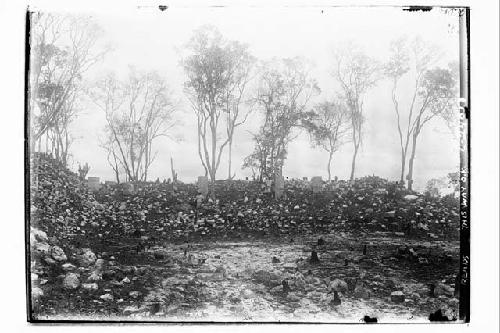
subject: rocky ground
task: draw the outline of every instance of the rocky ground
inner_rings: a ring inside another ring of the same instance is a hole
[[[33,277],[35,294],[44,290],[35,303],[37,319],[100,318],[118,318],[122,320],[211,321],[349,321],[358,320],[367,315],[382,321],[411,321],[426,320],[430,313],[440,309],[447,310],[452,319],[459,303],[454,294],[454,272],[457,265],[457,245],[449,242],[433,243],[418,241],[410,243],[382,235],[364,239],[367,245],[366,256],[358,245],[360,241],[346,235],[324,235],[325,245],[313,247],[314,242],[294,240],[286,243],[270,242],[224,242],[158,246],[136,255],[131,255],[129,251],[119,252],[112,256],[104,253],[98,258],[88,251],[74,258],[75,265],[66,263],[50,285],[40,277]],[[310,263],[311,251],[315,247],[320,263]],[[334,304],[336,290],[340,304]],[[40,272],[40,276],[50,277],[46,272]],[[288,288],[283,287],[283,281],[287,281]],[[430,284],[436,285],[432,294]]]
[[[208,201],[197,207],[189,201],[194,190],[188,186],[172,191],[168,186],[154,185],[130,195],[105,190],[93,195],[73,174],[43,155],[34,164],[38,183],[32,194],[30,245],[31,314],[33,319],[73,319],[195,321],[359,321],[368,316],[379,321],[427,321],[431,313],[441,309],[441,320],[455,320],[459,299],[455,290],[458,267],[458,208],[448,201],[415,195],[412,199],[403,199],[408,193],[391,193],[388,182],[375,178],[361,180],[357,185],[338,188],[313,200],[307,189],[295,185],[281,202],[270,202],[249,184],[239,183],[219,192],[218,201]]]

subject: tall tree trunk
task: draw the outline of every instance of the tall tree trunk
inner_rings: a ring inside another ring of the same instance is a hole
[[[354,151],[352,159],[351,168],[350,181],[353,181],[355,172],[356,160],[358,150],[360,142],[360,136],[361,134],[360,129],[361,123],[360,125],[360,120],[356,118],[357,111],[351,114],[352,137],[353,147],[354,145]]]
[[[329,158],[327,166],[328,176],[328,180],[330,183],[331,179],[331,163],[333,154],[333,150],[332,149],[329,153]]]
[[[232,138],[230,138],[228,145],[228,180],[231,180],[232,178],[231,170],[232,156]]]
[[[131,137],[131,141],[129,150],[131,165],[131,172],[129,176],[129,181],[134,181],[136,172],[135,171],[135,155],[133,147],[134,143],[134,132],[133,134],[134,128],[132,128]]]
[[[149,143],[147,131],[146,130],[146,135],[144,157],[144,170],[143,181],[147,181],[148,166],[149,160],[149,150],[148,145]]]
[[[210,121],[211,137],[212,146],[211,147],[211,164],[212,166],[210,172],[211,182],[213,183],[215,182],[216,164],[216,153],[217,137],[217,133],[216,122],[214,118],[215,116],[212,112]]]
[[[115,176],[117,184],[120,184],[120,180],[119,175],[118,167],[116,164],[116,169],[114,170],[115,172]]]
[[[400,180],[401,184],[404,184],[405,181],[404,174],[406,170],[406,164],[408,153],[408,148],[410,140],[410,133],[408,129],[408,132],[406,136],[406,141],[404,146],[405,147],[401,146],[401,175]]]
[[[198,142],[198,155],[203,167],[205,172],[205,176],[207,176],[208,173],[207,168],[204,162],[201,151],[201,134],[202,136],[201,128],[200,115],[197,115],[198,119],[197,126],[197,130],[198,138],[197,136]]]
[[[408,143],[408,134],[406,140],[406,147],[403,147],[403,135],[402,130],[400,124],[400,116],[398,102],[396,96],[396,90],[399,77],[395,77],[393,82],[392,95],[392,99],[397,119],[397,127],[400,141],[401,151],[401,164],[400,183],[404,183],[404,176],[406,160],[407,151]],[[409,118],[411,120],[411,112]],[[406,131],[410,131],[409,127]]]
[[[68,162],[68,152],[70,144],[70,140],[69,135],[67,129],[65,131],[65,143],[64,158],[64,162],[66,166]]]
[[[401,170],[400,179],[400,183],[403,183],[404,181],[404,175],[406,164],[406,150],[405,152],[402,148],[401,153]]]
[[[413,191],[413,179],[414,163],[416,152],[417,143],[417,139],[419,132],[420,131],[416,130],[413,135],[412,144],[412,152],[409,160],[408,171],[408,185],[407,187],[409,191]]]
[[[355,143],[353,156],[352,160],[351,169],[350,179],[351,181],[354,180],[354,176],[356,163],[356,159],[359,146],[356,144]]]
[[[52,154],[54,159],[58,160],[58,157],[56,147],[56,142],[54,134],[53,135],[51,139],[51,143],[52,149],[51,147]]]
[[[213,119],[214,115],[212,113],[210,122],[211,136],[211,140],[212,144],[211,149],[211,161],[207,161],[207,164],[211,164],[211,168],[209,168],[210,180],[209,191],[212,198],[215,198],[214,188],[215,184],[216,168],[216,147],[217,139],[216,135],[217,135],[215,123],[215,120]]]

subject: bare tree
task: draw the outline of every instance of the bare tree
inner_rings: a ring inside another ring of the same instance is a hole
[[[59,112],[59,115],[54,120],[51,126],[47,128],[44,134],[45,140],[45,152],[50,152],[54,158],[61,162],[63,165],[67,165],[68,159],[70,155],[68,150],[73,142],[73,138],[69,130],[69,126],[76,117],[78,110],[74,105],[76,94],[72,93],[64,104]],[[38,141],[39,145],[39,150],[41,150],[41,136]]]
[[[81,90],[81,81],[84,74],[89,68],[102,58],[107,50],[97,51],[97,42],[101,32],[98,27],[89,17],[60,15],[41,13],[31,13],[32,27],[30,41],[31,48],[30,67],[30,86],[29,105],[31,125],[30,142],[31,151],[34,151],[36,141],[41,147],[41,139],[44,135],[53,142],[52,151],[63,163],[67,163],[68,149],[71,140],[68,131],[68,127],[75,115],[74,102]]]
[[[316,81],[310,78],[307,64],[303,59],[299,58],[277,60],[276,58],[264,64],[260,75],[258,93],[256,99],[256,103],[264,115],[264,122],[258,134],[253,137],[256,144],[255,150],[246,160],[244,166],[249,167],[260,165],[260,177],[274,178],[281,175],[284,162],[286,158],[288,144],[294,137],[292,129],[300,124],[300,120],[305,116],[307,105],[311,97],[320,92]]]
[[[422,80],[421,86],[418,92],[419,98],[421,102],[418,110],[411,126],[412,136],[412,149],[409,161],[408,176],[407,174],[408,184],[408,189],[412,190],[413,181],[414,163],[416,155],[417,144],[417,140],[423,129],[426,123],[436,117],[440,117],[448,121],[458,115],[458,103],[457,72],[451,64],[451,68],[436,68],[426,71]]]
[[[87,93],[90,98],[98,107],[104,111],[106,120],[105,137],[99,146],[107,152],[107,159],[108,163],[114,172],[117,183],[120,183],[120,179],[121,169],[127,176],[131,173],[127,165],[128,159],[126,154],[128,151],[119,138],[118,132],[115,128],[115,124],[113,118],[120,110],[125,100],[123,85],[119,81],[114,73],[109,73],[103,78],[99,80],[91,87],[87,89]]]
[[[227,91],[226,104],[225,113],[226,111],[226,132],[228,141],[228,179],[233,179],[235,175],[233,174],[231,169],[232,165],[232,154],[233,138],[235,129],[245,123],[253,109],[249,105],[248,100],[246,104],[248,108],[243,115],[240,112],[240,107],[243,102],[244,93],[247,85],[251,78],[250,73],[255,60],[244,48],[240,53],[239,64],[236,65],[234,83],[234,87]]]
[[[331,181],[331,164],[333,155],[345,141],[347,135],[349,130],[349,114],[346,108],[342,103],[335,101],[325,101],[315,106],[313,110],[309,114],[302,122],[303,126],[307,129],[311,136],[314,145],[322,148],[327,151],[329,156],[327,165],[328,181]]]
[[[55,157],[65,165],[67,165],[68,161],[69,153],[69,149],[73,141],[73,137],[69,130],[69,126],[77,116],[79,109],[75,106],[76,92],[70,95],[62,108],[59,115],[55,120],[53,127],[50,129],[54,134],[56,141],[56,146]]]
[[[446,120],[452,119],[449,113],[454,92],[455,80],[451,71],[447,70],[431,69],[440,58],[440,54],[436,46],[430,44],[417,37],[410,41],[403,37],[391,42],[391,56],[384,70],[385,74],[392,82],[391,96],[397,121],[397,128],[400,141],[401,163],[400,182],[404,184],[404,177],[410,144],[411,143],[412,150],[409,162],[409,171],[407,177],[409,190],[412,190],[413,176],[413,167],[415,156],[417,139],[424,125],[435,116],[440,115]],[[402,107],[397,92],[403,78],[407,78],[411,81],[410,100],[408,107]]]
[[[231,178],[231,150],[235,128],[243,124],[248,116],[248,112],[244,115],[239,112],[246,86],[248,82],[251,67],[254,60],[248,51],[248,47],[236,41],[225,40],[218,30],[211,26],[203,26],[195,32],[187,46],[191,54],[182,62],[188,79],[185,83],[185,89],[197,118],[198,144],[198,154],[206,175],[214,182],[224,148],[229,144],[229,178]],[[226,120],[226,139],[220,139],[220,125]]]
[[[105,113],[107,124],[105,130],[107,138],[102,146],[108,153],[108,160],[118,178],[118,165],[124,171],[127,181],[143,181],[147,180],[149,168],[158,154],[152,150],[153,143],[158,137],[166,135],[166,131],[173,126],[172,115],[174,111],[174,106],[165,82],[156,72],[141,73],[131,68],[127,82],[119,82],[115,75],[111,74],[97,82],[95,86],[89,90],[89,96]]]
[[[397,122],[397,128],[400,142],[401,158],[401,163],[400,182],[404,184],[404,176],[406,165],[408,149],[413,128],[412,123],[415,117],[418,92],[420,88],[425,71],[437,60],[438,54],[437,49],[431,45],[423,42],[420,38],[415,38],[410,43],[406,37],[402,37],[391,42],[391,55],[389,60],[384,69],[385,74],[392,82],[391,98],[393,103]],[[411,95],[411,101],[408,107],[401,107],[398,97],[398,87],[402,79],[409,75],[413,80]]]
[[[362,143],[364,116],[363,100],[366,93],[369,89],[375,85],[378,80],[379,65],[376,61],[368,56],[354,44],[348,43],[335,53],[335,66],[333,72],[333,77],[339,82],[342,93],[341,95],[349,113],[351,124],[351,136],[354,149],[351,166],[350,180],[354,180],[357,153]]]
[[[121,180],[120,179],[121,169],[120,167],[121,165],[118,153],[119,153],[119,147],[115,140],[113,136],[108,132],[104,142],[101,143],[100,146],[102,148],[106,151],[107,155],[106,157],[109,165],[112,169],[114,173],[117,184],[120,184]]]

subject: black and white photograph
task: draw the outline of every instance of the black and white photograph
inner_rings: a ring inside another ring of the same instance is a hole
[[[498,30],[498,5],[473,4],[469,1],[416,3],[345,1],[148,1],[80,1],[34,0],[8,3],[0,0],[2,123],[2,249],[2,325],[8,331],[89,329],[97,331],[167,329],[195,331],[272,330],[392,329],[472,329],[495,332],[498,328],[498,139]]]
[[[28,318],[35,321],[228,322],[414,323],[469,322],[468,248],[468,8],[443,7],[220,7],[173,8],[159,6],[120,12],[27,10],[27,64],[26,119],[28,292]]]

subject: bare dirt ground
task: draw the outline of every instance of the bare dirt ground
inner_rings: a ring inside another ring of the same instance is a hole
[[[457,311],[458,300],[451,295],[430,296],[429,283],[441,283],[453,285],[459,249],[457,242],[447,242],[398,239],[391,235],[375,234],[359,238],[340,233],[335,235],[318,235],[325,241],[325,245],[317,246],[318,236],[302,239],[226,242],[212,242],[157,246],[135,256],[127,252],[117,255],[117,261],[129,263],[115,268],[121,275],[99,281],[99,289],[92,292],[80,291],[78,295],[60,294],[61,299],[67,299],[44,314],[46,319],[85,319],[184,321],[224,321],[347,322],[360,321],[365,316],[376,317],[379,322],[413,322],[426,321],[430,313],[440,308]],[[334,304],[334,282],[337,278],[348,285],[346,290],[339,291],[340,304]],[[395,301],[390,297],[393,291],[402,291],[405,301]],[[321,262],[313,264],[309,262],[313,248],[317,251]],[[286,279],[290,289],[285,292],[282,283]],[[112,294],[113,300],[102,298],[103,293]],[[90,297],[92,308],[85,309]],[[132,297],[134,291],[140,296]],[[366,243],[366,254],[362,253]]]

